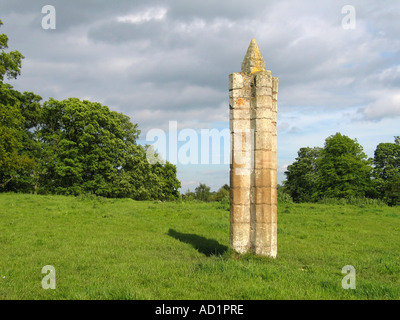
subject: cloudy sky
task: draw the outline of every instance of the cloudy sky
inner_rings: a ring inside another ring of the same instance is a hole
[[[111,109],[129,115],[141,130],[140,143],[154,143],[145,139],[153,129],[163,130],[169,139],[170,122],[176,123],[179,130],[217,129],[221,132],[229,127],[228,80],[229,73],[240,72],[241,63],[252,38],[256,38],[267,66],[279,80],[278,111],[278,180],[283,181],[286,166],[295,160],[299,148],[307,146],[323,146],[326,137],[339,132],[359,141],[368,156],[372,156],[378,143],[394,141],[393,137],[400,134],[400,2],[368,0],[351,1],[329,0],[322,1],[216,0],[188,1],[78,0],[0,0],[0,18],[3,22],[0,32],[9,35],[9,50],[18,50],[25,56],[21,76],[15,81],[9,82],[19,91],[34,91],[46,100],[50,97],[60,100],[75,97],[103,103]],[[223,161],[219,164],[183,164],[178,162],[178,177],[182,182],[182,192],[195,188],[201,181],[216,190],[225,183],[229,183],[229,165]],[[56,11],[56,29],[42,29],[42,20],[47,16],[41,9],[46,5],[53,5]],[[347,4],[355,9],[355,21],[350,19],[350,12],[342,9]],[[178,143],[178,151],[184,142]]]

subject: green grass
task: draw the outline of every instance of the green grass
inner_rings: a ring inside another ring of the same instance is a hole
[[[0,194],[0,299],[212,299],[400,299],[400,208],[371,205],[299,204],[279,204],[278,209],[278,258],[271,259],[250,254],[238,255],[229,249],[229,212],[217,203],[181,202],[177,203],[141,202],[125,199],[112,199],[14,194]],[[41,271],[47,264],[56,268],[56,290],[44,290],[40,284],[44,276]],[[356,268],[356,290],[344,290],[341,285],[344,275],[341,271],[346,264]]]

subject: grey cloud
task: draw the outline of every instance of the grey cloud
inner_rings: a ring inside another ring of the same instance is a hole
[[[169,16],[173,19],[185,21],[200,17],[207,19],[221,18],[236,19],[243,19],[243,17],[252,18],[260,14],[260,10],[269,5],[275,3],[270,0],[259,0],[245,1],[237,0],[221,1],[209,0],[197,1],[175,0],[166,2],[164,1],[153,1],[162,6],[167,4],[169,11]]]
[[[83,1],[75,0],[54,0],[50,1],[46,0],[37,0],[33,1],[27,0],[15,0],[13,1],[2,1],[1,8],[2,15],[17,14],[34,14],[35,18],[32,22],[32,27],[34,27],[37,22],[40,25],[41,20],[44,15],[41,12],[42,7],[46,5],[51,5],[55,7],[57,20],[57,29],[60,33],[69,31],[69,29],[80,26],[90,24],[99,19],[105,19],[110,16],[114,15],[118,13],[123,13],[130,10],[136,6],[140,7],[144,6],[142,1],[119,0],[113,2],[105,0],[87,0]]]
[[[378,121],[384,118],[395,118],[400,116],[400,94],[387,91],[385,92],[381,92],[378,98],[374,102],[359,110],[359,111],[364,119],[375,121]]]
[[[137,83],[148,82],[162,86],[169,83],[179,83],[174,89],[180,91],[187,83],[201,87],[209,85],[220,91],[222,96],[226,88],[227,75],[231,72],[240,71],[240,64],[253,32],[257,38],[268,66],[280,80],[280,104],[282,108],[293,105],[318,105],[322,102],[332,106],[349,102],[362,103],[364,89],[376,85],[375,74],[393,62],[375,58],[373,50],[390,48],[389,42],[371,35],[366,39],[361,39],[365,34],[360,23],[358,33],[344,33],[339,24],[333,25],[333,21],[341,17],[339,5],[316,6],[313,11],[309,10],[316,2],[305,5],[292,2],[268,3],[261,6],[259,1],[244,5],[232,3],[225,11],[226,5],[210,1],[189,6],[188,2],[176,1],[167,2],[168,10],[165,20],[134,24],[116,22],[116,16],[142,11],[148,6],[166,6],[163,1],[150,1],[145,3],[121,1],[115,6],[104,1],[64,2],[56,2],[57,18],[70,20],[75,27],[70,30],[67,36],[57,32],[44,34],[43,30],[34,27],[35,38],[30,36],[31,46],[26,54],[38,65],[47,60],[59,63],[58,81],[73,85],[83,83],[90,91],[90,84],[94,84],[93,90],[104,87],[108,77],[113,77],[113,83],[127,90]],[[115,72],[104,67],[111,59],[127,59],[129,53],[136,62],[129,65],[115,79]],[[55,67],[48,69],[30,68],[34,72],[45,74],[57,74]],[[61,66],[74,65],[69,71],[82,69],[79,77],[68,74]],[[74,42],[78,37],[86,37],[89,44],[85,46]],[[195,26],[196,18],[205,20],[205,26]],[[359,9],[361,18],[366,20],[369,13]],[[32,11],[34,6],[29,2],[24,11]],[[357,61],[356,66],[346,67],[350,61]],[[83,25],[74,24],[76,18]],[[346,96],[346,100],[341,100],[340,96]],[[355,8],[363,8],[359,3]],[[261,19],[254,22],[250,18]],[[367,61],[354,60],[360,58]],[[9,3],[5,6],[14,7]],[[179,28],[182,24],[187,27]]]
[[[91,27],[88,33],[89,39],[96,41],[101,41],[112,44],[117,44],[127,42],[137,42],[145,40],[149,41],[153,43],[162,44],[163,40],[163,35],[165,36],[168,31],[167,25],[161,21],[153,21],[139,24],[135,24],[124,22],[119,22],[116,20],[106,21],[102,24],[94,27]]]

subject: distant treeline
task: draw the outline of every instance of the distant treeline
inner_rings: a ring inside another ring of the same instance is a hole
[[[4,78],[15,79],[21,74],[21,62],[24,56],[17,51],[5,52],[9,38],[4,34],[0,34],[0,192],[31,192],[43,194],[58,194],[71,195],[92,194],[105,197],[128,197],[141,200],[151,199],[162,200],[173,200],[180,197],[179,190],[181,184],[176,175],[176,166],[166,162],[159,161],[153,165],[149,163],[147,155],[148,148],[137,145],[136,141],[140,133],[136,124],[131,123],[128,116],[114,111],[98,103],[71,98],[63,101],[52,99],[42,103],[42,98],[31,92],[19,92],[10,85],[4,82]]]
[[[216,191],[211,192],[210,187],[203,183],[199,183],[194,192],[192,192],[188,189],[185,194],[182,195],[182,199],[188,201],[193,200],[197,200],[207,202],[212,202],[216,201],[221,202],[229,202],[230,191],[230,187],[226,184],[224,185]]]
[[[392,206],[400,204],[400,136],[394,136],[394,143],[380,143],[376,148],[373,158],[368,158],[359,142],[339,133],[326,138],[324,147],[304,147],[299,149],[297,159],[287,167],[286,178],[282,185],[278,185],[278,202],[317,202],[331,204],[356,204],[360,205],[371,204],[386,204]],[[183,198],[189,200],[229,202],[229,185],[224,185],[216,192],[210,192],[210,187],[201,182],[194,192],[187,191]]]
[[[286,179],[280,189],[280,194],[285,193],[291,197],[294,202],[311,202],[329,199],[355,199],[359,198],[378,199],[390,205],[400,204],[400,136],[396,136],[393,143],[380,143],[375,150],[373,158],[367,158],[362,147],[357,141],[339,133],[326,138],[324,147],[303,147],[298,152],[298,156],[293,164],[289,165],[285,173]]]

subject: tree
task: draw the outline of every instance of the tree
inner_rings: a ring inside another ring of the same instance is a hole
[[[34,167],[35,161],[24,153],[23,155],[23,140],[24,134],[23,127],[25,119],[20,110],[20,101],[15,96],[15,92],[9,84],[3,83],[4,77],[15,80],[20,73],[21,63],[23,55],[17,51],[7,53],[3,50],[8,48],[8,37],[4,34],[0,34],[0,47],[1,51],[0,56],[0,188],[3,192],[10,184],[15,179],[26,171]],[[4,23],[0,19],[0,26]]]
[[[20,129],[23,123],[24,119],[16,106],[0,104],[0,185],[1,189],[5,190],[5,187],[14,179],[30,168],[32,168],[35,164],[34,160],[26,156],[21,154],[23,147],[22,141],[23,131]]]
[[[400,170],[400,142],[399,137],[394,137],[398,139],[396,139],[396,143],[380,143],[375,150],[373,162],[374,166],[374,176],[381,179],[386,180],[390,179],[392,176],[397,174]]]
[[[186,201],[191,201],[195,199],[195,193],[190,191],[189,187],[186,192],[182,195],[182,198]]]
[[[398,190],[400,171],[400,138],[398,135],[395,139],[395,143],[380,143],[375,150],[373,162],[374,166],[373,172],[373,176],[375,180],[375,184],[380,198],[392,205],[398,203],[399,194],[395,191]]]
[[[114,196],[119,197],[130,197],[139,200],[149,200],[153,199],[170,201],[175,200],[180,198],[179,188],[182,186],[176,175],[177,173],[176,166],[168,162],[158,161],[154,163],[148,161],[146,155],[148,155],[147,150],[150,146],[133,146],[129,155],[127,155],[126,161],[119,171],[114,181]],[[159,156],[155,153],[155,157]]]
[[[195,196],[197,200],[203,201],[207,202],[210,201],[210,195],[211,197],[210,188],[205,184],[200,183],[198,187],[195,188]]]
[[[372,169],[371,164],[363,150],[362,146],[355,140],[339,133],[337,133],[325,139],[325,146],[321,151],[320,156],[317,160],[317,164],[319,172],[316,182],[316,191],[313,198],[320,198],[324,197],[333,198],[367,197],[373,195],[373,190],[371,178],[371,173]]]
[[[24,120],[20,123],[19,128],[21,132],[21,137],[22,148],[20,152],[21,155],[30,159],[34,160],[34,165],[27,168],[23,173],[18,175],[11,181],[6,186],[7,191],[29,192],[35,191],[38,185],[39,167],[39,161],[43,148],[43,144],[38,135],[38,131],[40,124],[41,105],[40,102],[42,98],[39,96],[31,92],[27,92],[21,93],[13,89],[8,92],[17,100],[15,104]]]
[[[3,50],[8,48],[8,37],[4,34],[0,34],[0,47],[1,51],[0,56],[0,81],[3,82],[5,75],[9,79],[16,79],[18,75],[20,75],[21,71],[22,59],[25,57],[21,53],[17,51],[12,51],[7,53]],[[0,26],[4,24],[2,22],[0,19]]]
[[[301,148],[298,152],[298,156],[293,164],[289,165],[285,173],[286,177],[286,181],[284,181],[284,191],[290,195],[295,202],[306,202],[311,201],[313,193],[317,192],[315,183],[318,176],[318,171],[317,160],[319,157],[322,149],[318,147],[311,148],[307,147],[305,148]]]
[[[384,198],[388,204],[392,206],[400,204],[400,175],[399,173],[395,175],[388,181],[385,189]]]
[[[52,99],[44,103],[41,114],[42,122],[40,126],[39,134],[44,144],[44,148],[40,166],[43,170],[40,175],[40,192],[77,195],[83,193],[92,193],[106,197],[129,197],[139,200],[157,199],[162,200],[172,200],[179,197],[180,182],[176,177],[176,167],[169,163],[157,162],[151,165],[146,157],[148,148],[137,145],[136,141],[140,132],[137,128],[137,124],[131,123],[129,117],[111,110],[106,106],[86,100],[82,101],[76,98],[71,98],[63,101]]]
[[[42,167],[45,168],[40,180],[41,186],[48,192],[66,194],[79,194],[83,192],[90,192],[98,195],[109,196],[113,193],[110,187],[118,171],[125,163],[127,154],[136,143],[139,132],[136,125],[132,124],[127,116],[110,110],[101,104],[75,98],[71,98],[63,101],[52,99],[44,103],[42,113],[42,122],[40,130],[40,134],[46,146],[42,161]]]
[[[229,192],[230,190],[230,186],[228,184],[224,184],[219,190],[220,191],[224,190]]]
[[[228,202],[229,202],[230,193],[230,189],[229,185],[225,184],[220,188],[218,190],[210,199],[211,201]]]

